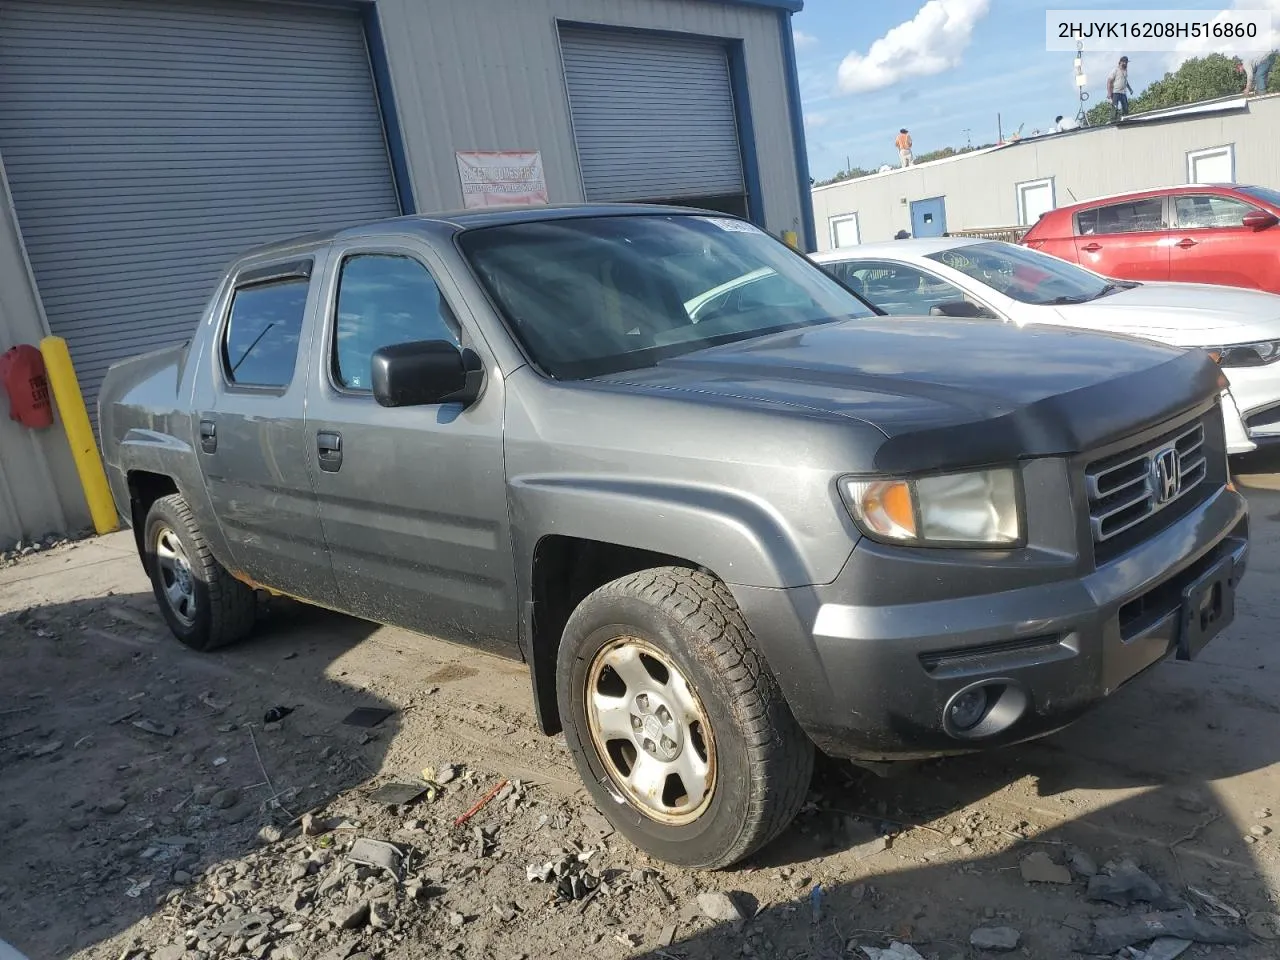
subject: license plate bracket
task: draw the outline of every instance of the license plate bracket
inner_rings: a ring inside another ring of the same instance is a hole
[[[1234,558],[1226,557],[1182,591],[1181,625],[1178,642],[1177,659],[1191,661],[1220,632],[1233,621],[1235,612]]]

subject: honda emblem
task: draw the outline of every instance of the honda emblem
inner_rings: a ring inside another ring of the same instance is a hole
[[[1150,480],[1152,492],[1157,505],[1164,505],[1176,497],[1181,491],[1181,469],[1179,453],[1174,446],[1157,452],[1152,459],[1150,470]]]

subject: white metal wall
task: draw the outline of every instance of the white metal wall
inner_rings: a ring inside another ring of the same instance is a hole
[[[890,240],[898,230],[910,230],[910,201],[944,195],[949,231],[1018,224],[1017,184],[1052,177],[1058,206],[1110,194],[1187,183],[1187,152],[1234,143],[1236,182],[1280,187],[1280,94],[1249,100],[1248,110],[1178,120],[1085,130],[1016,144],[1009,147],[890,172],[813,189],[815,221],[820,249],[830,249],[830,218],[857,212],[863,242]]]
[[[419,211],[446,210],[462,206],[454,151],[540,149],[552,202],[583,201],[557,34],[557,21],[681,32],[743,41],[767,230],[802,232],[800,190],[788,109],[786,73],[778,12],[774,9],[688,0],[506,0],[379,0],[378,5],[413,187]]]
[[[7,401],[0,400],[0,549],[6,549],[19,539],[78,529],[88,524],[89,517],[65,436],[59,423],[39,432],[26,429],[9,418]],[[22,343],[36,345],[48,332],[23,251],[2,162],[0,162],[0,353]]]

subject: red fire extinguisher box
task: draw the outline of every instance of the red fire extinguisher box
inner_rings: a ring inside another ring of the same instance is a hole
[[[43,356],[37,347],[23,343],[10,349],[0,356],[0,384],[8,398],[11,418],[31,429],[42,429],[51,426],[54,419],[49,387]]]

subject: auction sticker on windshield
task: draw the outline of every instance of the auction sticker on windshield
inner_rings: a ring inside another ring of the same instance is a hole
[[[729,218],[707,217],[701,217],[700,219],[713,224],[726,232],[747,233],[759,233],[764,232],[750,222]]]

